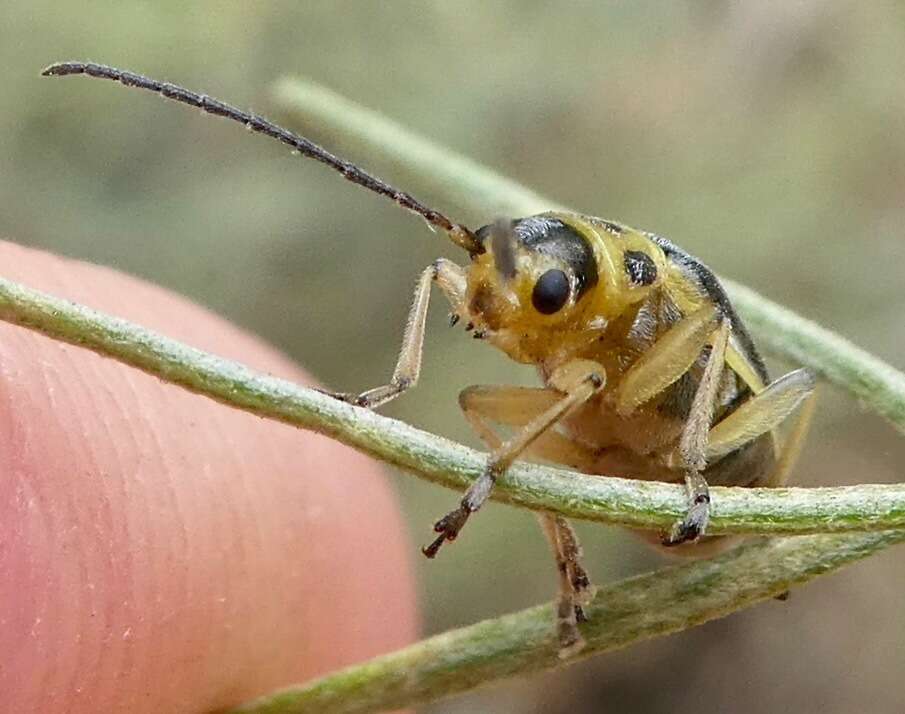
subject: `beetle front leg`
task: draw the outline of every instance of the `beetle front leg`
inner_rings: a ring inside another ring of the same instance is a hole
[[[483,505],[489,496],[496,480],[532,443],[573,409],[582,404],[599,392],[605,384],[605,373],[600,365],[589,361],[577,360],[566,365],[551,376],[550,383],[563,394],[561,398],[528,422],[516,435],[493,450],[482,473],[466,492],[458,507],[436,522],[433,529],[440,535],[431,543],[421,550],[429,558],[435,557],[443,543],[455,540],[468,518]]]
[[[558,638],[561,658],[570,657],[583,647],[584,642],[578,624],[586,621],[584,607],[593,599],[594,589],[581,562],[582,551],[576,535],[567,521],[559,515],[544,512],[536,514],[550,545],[556,562],[559,584],[559,591],[556,605]],[[536,416],[560,400],[562,396],[556,389],[503,386],[472,386],[462,391],[459,400],[466,417],[481,439],[492,449],[500,448],[502,441],[490,423],[511,427],[524,427]],[[523,452],[522,456],[570,466],[580,471],[591,471],[597,459],[596,452],[553,429],[547,429]]]
[[[333,397],[366,408],[375,408],[389,402],[416,384],[420,374],[426,318],[428,309],[431,284],[436,282],[450,302],[454,316],[460,313],[463,304],[466,287],[465,273],[461,267],[451,261],[440,258],[425,269],[418,280],[412,305],[410,309],[396,366],[389,382],[359,394],[323,391]]]

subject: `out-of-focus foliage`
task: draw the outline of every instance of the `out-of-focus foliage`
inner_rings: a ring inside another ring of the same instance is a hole
[[[330,386],[359,390],[382,381],[391,370],[415,276],[440,251],[459,259],[419,221],[258,137],[155,98],[97,81],[39,79],[40,68],[55,60],[90,59],[149,73],[269,114],[269,86],[281,74],[304,74],[485,162],[566,204],[669,236],[726,275],[827,324],[892,363],[902,366],[905,239],[905,8],[893,3],[802,2],[552,3],[525,2],[269,3],[52,3],[38,1],[0,6],[0,236],[126,270],[185,293],[279,345]],[[900,712],[905,630],[900,604],[905,572],[895,551],[799,592],[785,605],[768,606],[568,670],[436,705],[431,712],[759,711]],[[546,547],[530,515],[491,504],[436,562],[420,564],[426,624],[430,632],[551,598],[556,584]],[[468,383],[532,382],[532,374],[446,327],[442,307],[431,317],[422,386],[388,411],[439,433],[475,443],[457,411],[455,393]],[[900,480],[905,447],[887,425],[825,389],[821,412],[795,480],[806,485]],[[661,562],[621,532],[584,526],[588,567],[600,582]],[[456,495],[398,479],[412,534],[413,554]],[[343,139],[311,128],[295,127],[342,153]],[[470,225],[491,220],[442,207]],[[369,167],[392,182],[394,166]]]

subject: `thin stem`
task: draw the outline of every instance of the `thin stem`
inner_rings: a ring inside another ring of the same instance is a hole
[[[583,658],[689,628],[778,595],[795,586],[904,540],[905,530],[867,534],[814,536],[753,541],[712,559],[688,563],[631,578],[601,589],[588,610],[589,622],[581,628],[588,644],[578,657]],[[425,703],[507,678],[555,668],[564,664],[558,657],[552,607],[546,604],[429,638],[409,647],[336,672],[309,683],[279,691],[234,710],[229,714],[363,714]]]
[[[368,158],[397,164],[412,182],[486,218],[486,223],[498,216],[524,216],[543,211],[564,208],[558,202],[541,196],[475,162],[412,132],[393,121],[339,96],[307,80],[286,78],[277,83],[274,92],[276,101],[301,122],[323,128],[335,128]],[[844,339],[747,288],[727,279],[721,279],[748,324],[758,337],[758,344],[778,355],[812,368],[829,381],[847,390],[901,430],[905,430],[905,375]]]
[[[287,381],[257,373],[240,364],[198,350],[121,319],[0,279],[0,318],[115,359],[220,402],[300,427],[315,430],[432,482],[461,491],[483,470],[484,455],[387,417],[349,405]],[[905,527],[905,484],[806,489],[802,488],[766,489],[714,488],[710,533],[808,534],[817,532],[862,531]],[[499,479],[492,498],[536,510],[555,510],[567,516],[646,529],[666,529],[684,513],[686,500],[681,486],[627,479],[593,477],[536,465],[518,464]]]

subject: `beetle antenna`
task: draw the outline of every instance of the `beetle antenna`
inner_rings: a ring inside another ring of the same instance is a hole
[[[400,191],[348,161],[338,157],[311,141],[277,125],[266,119],[253,113],[246,112],[207,95],[196,93],[176,85],[100,64],[84,62],[63,62],[51,65],[42,71],[42,76],[85,75],[119,82],[128,87],[135,87],[156,93],[168,99],[199,108],[206,113],[226,118],[244,125],[248,130],[268,136],[291,147],[295,152],[316,160],[339,172],[344,178],[373,192],[389,198],[403,208],[419,215],[429,224],[445,231],[452,241],[474,256],[483,253],[485,249],[473,232],[464,226],[454,222],[440,212],[426,206],[406,192]]]

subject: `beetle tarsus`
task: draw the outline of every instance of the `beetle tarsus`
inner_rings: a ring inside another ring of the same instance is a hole
[[[459,507],[436,522],[433,528],[435,532],[441,534],[432,543],[422,549],[423,554],[429,558],[434,558],[442,545],[447,541],[452,541],[456,539],[461,529],[464,525],[472,511],[464,502]]]
[[[558,657],[563,660],[569,659],[583,649],[585,645],[585,641],[578,628],[578,624],[587,620],[582,608],[572,603],[569,598],[561,598],[557,607],[557,636],[559,644]]]
[[[335,392],[319,388],[315,388],[316,391],[348,404],[365,408],[371,408],[371,400],[364,394],[348,392]]]
[[[432,559],[436,556],[440,548],[446,540],[446,534],[441,535],[428,545],[421,548],[422,552],[427,558]]]
[[[700,494],[695,497],[683,519],[676,524],[662,542],[663,545],[669,547],[691,542],[697,542],[704,534],[709,521],[710,503],[709,495]]]

